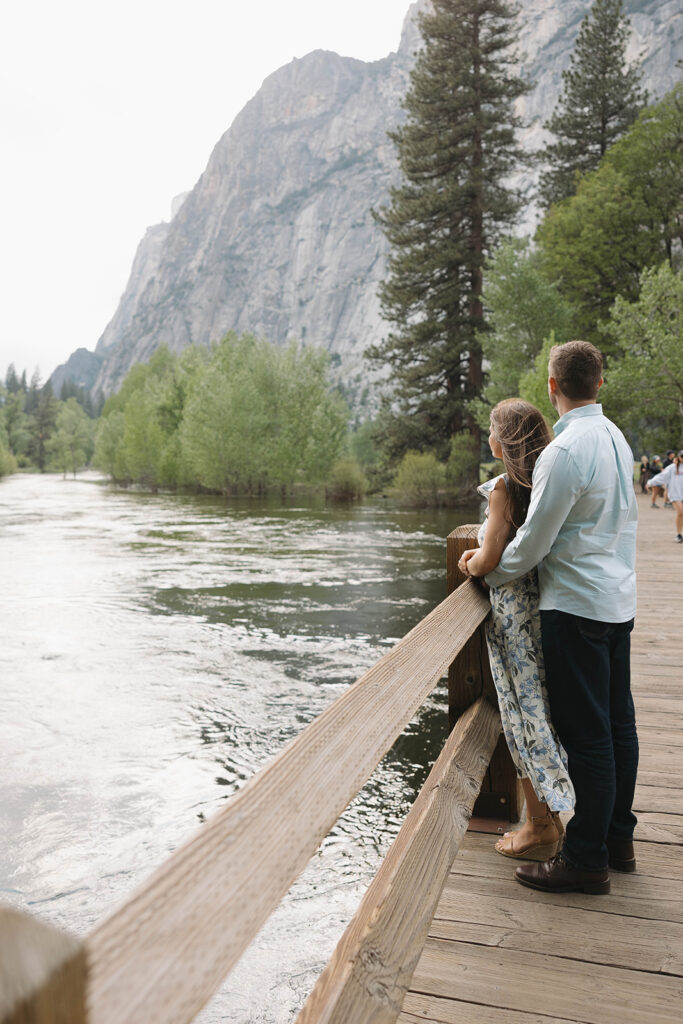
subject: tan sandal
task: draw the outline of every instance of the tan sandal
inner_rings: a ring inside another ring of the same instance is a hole
[[[550,811],[550,814],[552,818],[558,833],[560,840],[564,839],[565,832],[565,828],[560,816],[560,812]]]
[[[550,817],[557,831],[559,839],[563,839],[565,834],[565,828],[559,812],[552,811],[548,811],[548,814],[541,816],[532,816],[532,822],[534,823],[544,821],[549,825],[551,823],[549,819]],[[509,832],[505,832],[501,838],[507,838],[518,833],[511,831]]]
[[[508,858],[529,860],[542,862],[555,856],[560,850],[563,844],[564,828],[557,813],[549,811],[544,816],[532,816],[532,824],[544,822],[548,826],[553,824],[558,835],[556,839],[552,841],[545,840],[532,842],[521,848],[515,849],[515,837],[520,833],[516,832],[506,833],[495,845],[496,852]]]

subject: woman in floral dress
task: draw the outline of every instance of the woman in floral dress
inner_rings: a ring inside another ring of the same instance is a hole
[[[485,626],[492,673],[497,692],[504,734],[524,790],[528,814],[521,830],[505,834],[496,844],[497,851],[505,856],[543,861],[555,855],[561,847],[563,828],[558,812],[574,808],[574,790],[568,774],[566,754],[552,726],[545,683],[541,638],[537,573],[535,568],[524,576],[489,590],[492,612]],[[516,398],[499,403],[492,411],[489,443],[494,457],[502,459],[506,472],[482,485],[478,491],[488,499],[487,517],[479,533],[480,548],[461,556],[460,570],[481,577],[496,567],[504,549],[526,517],[529,504],[533,469],[538,456],[552,438],[542,415],[533,405]]]

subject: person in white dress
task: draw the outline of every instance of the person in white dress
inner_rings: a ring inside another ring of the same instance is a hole
[[[574,790],[568,772],[566,756],[550,720],[542,652],[537,571],[535,567],[521,577],[489,590],[492,612],[486,624],[487,646],[499,703],[504,734],[525,793],[527,818],[520,831],[507,833],[496,844],[496,851],[507,857],[542,861],[557,854],[564,832],[559,812],[574,808]],[[489,443],[494,457],[502,459],[506,472],[478,488],[488,500],[487,518],[479,533],[480,549],[464,554],[459,567],[470,575],[483,576],[499,563],[503,550],[525,518],[529,504],[533,468],[540,453],[551,440],[549,429],[539,409],[520,399],[508,399],[492,409]]]
[[[648,480],[646,484],[647,488],[665,487],[667,491],[668,499],[676,511],[676,539],[677,543],[683,543],[683,451],[680,451],[674,458],[673,462],[665,469]]]

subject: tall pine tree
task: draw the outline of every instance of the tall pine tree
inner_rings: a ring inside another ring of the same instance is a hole
[[[517,12],[504,0],[433,0],[431,12],[419,16],[424,48],[419,52],[403,104],[407,121],[390,135],[397,147],[403,183],[390,192],[390,205],[375,214],[391,245],[387,277],[379,292],[384,317],[394,325],[387,339],[367,353],[374,364],[389,367],[394,390],[383,411],[381,440],[392,459],[411,448],[435,448],[442,457],[447,454],[451,437],[466,429],[478,454],[479,428],[467,404],[481,393],[482,359],[477,333],[483,329],[482,276],[484,264],[518,209],[518,198],[504,182],[523,156],[514,137],[518,122],[512,104],[528,88],[514,72],[514,19]]]
[[[544,127],[555,135],[555,140],[544,149],[542,155],[548,167],[540,176],[540,191],[543,202],[548,206],[574,194],[576,190],[576,172],[586,173],[595,169],[609,147],[623,135],[647,103],[647,95],[641,88],[641,70],[638,62],[627,64],[626,53],[630,32],[630,23],[624,13],[622,0],[597,0],[582,22],[569,67],[562,75],[562,89],[556,108]]]

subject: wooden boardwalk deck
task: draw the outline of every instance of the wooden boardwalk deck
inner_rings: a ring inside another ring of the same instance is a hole
[[[650,510],[649,499],[639,495],[638,584],[639,609],[633,636],[632,668],[641,752],[635,807],[639,822],[636,833],[637,874],[612,873],[611,895],[545,894],[521,886],[513,879],[515,864],[494,853],[492,836],[468,832],[447,880],[399,1019],[402,1024],[430,1021],[448,1024],[660,1024],[680,1021],[683,1004],[683,698],[681,680],[683,661],[683,546],[674,543],[674,512],[670,509]]]

